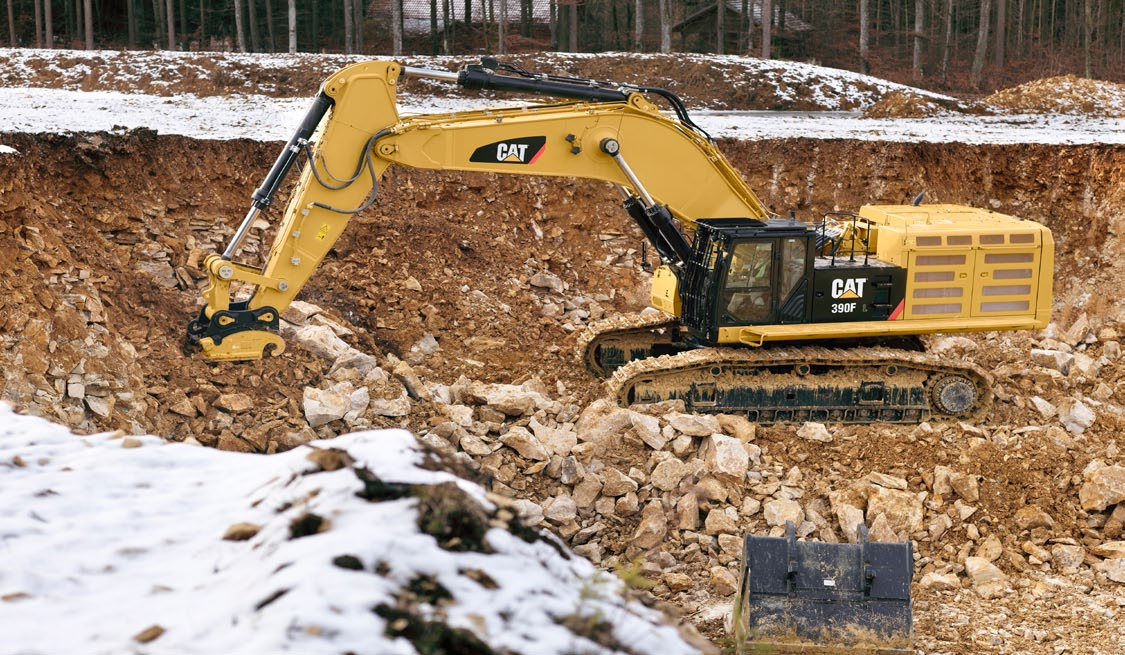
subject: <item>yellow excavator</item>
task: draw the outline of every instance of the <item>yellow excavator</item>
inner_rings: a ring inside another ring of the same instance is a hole
[[[210,282],[200,316],[189,325],[189,336],[210,359],[246,360],[284,351],[277,321],[354,216],[373,204],[378,180],[389,166],[605,180],[618,188],[625,208],[661,260],[654,273],[651,305],[659,311],[618,317],[590,326],[579,340],[582,359],[591,372],[609,378],[610,393],[623,405],[678,399],[694,412],[739,413],[761,422],[915,423],[931,419],[966,419],[983,413],[992,398],[989,375],[975,365],[925,355],[919,334],[1044,328],[1051,312],[1054,244],[1045,226],[998,213],[956,205],[867,205],[852,213],[831,213],[812,223],[772,216],[673,93],[662,89],[534,73],[488,58],[455,72],[424,70],[386,61],[358,62],[331,75],[253,198],[252,206],[224,253],[207,256],[203,265]],[[465,87],[563,99],[480,111],[399,116],[395,93],[403,78],[423,78]],[[303,153],[307,159],[263,268],[234,261],[246,233]],[[248,299],[231,299],[235,282],[254,288]]]
[[[680,399],[690,411],[738,413],[758,421],[919,422],[932,418],[963,419],[982,413],[991,399],[989,375],[975,365],[927,356],[920,347],[920,334],[1041,328],[1050,320],[1054,247],[1050,231],[1036,223],[988,211],[953,205],[871,205],[807,223],[771,215],[674,94],[662,89],[534,73],[488,58],[455,73],[420,69],[381,60],[355,64],[330,76],[254,197],[252,206],[224,253],[207,256],[205,305],[187,333],[209,359],[248,360],[285,351],[278,333],[279,318],[354,216],[373,204],[379,178],[391,166],[604,180],[617,186],[626,210],[660,258],[651,289],[654,312],[618,317],[591,326],[580,338],[580,356],[590,370],[605,377],[621,405]],[[735,619],[738,636],[753,651],[910,653],[912,544],[869,544],[862,526],[851,544],[798,542],[792,523],[783,537],[746,537]],[[395,92],[403,78],[420,78],[480,89],[557,99],[501,109],[399,116]],[[234,261],[246,234],[303,153],[307,160],[262,269]],[[236,284],[253,290],[239,301],[231,298]]]

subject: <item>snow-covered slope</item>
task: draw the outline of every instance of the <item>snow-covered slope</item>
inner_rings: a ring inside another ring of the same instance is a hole
[[[309,106],[310,97],[272,97],[256,93],[278,93],[278,79],[300,72],[317,80],[359,58],[340,55],[267,55],[209,54],[204,68],[197,53],[34,50],[0,48],[0,132],[55,133],[142,129],[203,139],[287,140]],[[1092,115],[1060,115],[1053,113],[980,116],[952,112],[924,118],[869,118],[854,110],[867,109],[889,94],[900,93],[949,105],[956,99],[854,73],[801,63],[741,57],[682,54],[675,60],[682,66],[696,65],[716,77],[707,84],[744,90],[748,94],[769,94],[771,107],[803,105],[838,111],[728,111],[730,104],[715,100],[689,103],[694,120],[715,137],[742,139],[790,138],[847,139],[905,142],[1090,144],[1095,143],[1125,143],[1125,119]],[[516,100],[469,97],[445,83],[423,81],[399,94],[400,109],[404,114],[453,112],[512,104]],[[597,57],[625,58],[623,68],[656,66],[645,60],[659,55],[545,53],[539,56],[545,64],[583,70],[582,62]],[[454,69],[469,58],[407,57],[406,64],[442,70]],[[252,81],[250,69],[269,72],[269,79]],[[223,78],[225,94],[214,95],[216,76]],[[184,88],[208,92],[205,96],[181,92]],[[676,88],[672,79],[655,81]]]
[[[697,652],[657,613],[622,597],[622,584],[546,536],[519,527],[512,512],[489,501],[481,488],[438,469],[410,434],[398,430],[357,433],[273,456],[246,455],[117,434],[78,436],[41,419],[19,415],[0,404],[0,652],[45,655],[118,653],[415,653],[424,639],[464,653],[648,653],[666,655]]]

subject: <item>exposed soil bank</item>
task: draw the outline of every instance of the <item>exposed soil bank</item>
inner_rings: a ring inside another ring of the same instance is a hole
[[[245,141],[209,142],[136,132],[69,136],[5,135],[4,141],[19,152],[0,156],[0,278],[4,369],[3,398],[82,430],[120,428],[181,438],[193,434],[210,441],[266,426],[275,440],[301,421],[288,419],[303,387],[324,372],[316,359],[292,350],[283,360],[238,365],[206,363],[180,353],[183,324],[197,312],[198,263],[205,252],[220,250],[246,209],[248,198],[275,156],[280,145]],[[427,331],[438,336],[447,357],[430,374],[451,381],[463,373],[478,379],[507,381],[538,375],[597,392],[596,385],[573,363],[562,319],[543,315],[527,282],[532,274],[548,270],[609,313],[642,307],[645,300],[639,238],[607,185],[586,181],[398,170],[384,180],[374,209],[355,220],[301,297],[325,306],[362,329],[355,338],[402,355]],[[1102,308],[1117,310],[1116,254],[1103,247],[1125,205],[1125,147],[980,146],[784,140],[722,143],[725,152],[772,209],[810,220],[828,210],[850,210],[862,203],[905,203],[924,190],[928,202],[965,202],[1040,221],[1052,227],[1059,245],[1059,299],[1095,295]],[[221,394],[251,390],[259,400],[247,408],[217,408],[214,403]],[[92,382],[79,394],[75,375]],[[269,443],[260,437],[250,441],[257,448]]]

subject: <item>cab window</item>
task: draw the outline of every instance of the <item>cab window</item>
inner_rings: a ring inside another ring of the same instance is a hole
[[[774,242],[770,241],[756,242],[747,241],[736,244],[731,259],[723,295],[726,324],[739,324],[765,321],[771,313]]]

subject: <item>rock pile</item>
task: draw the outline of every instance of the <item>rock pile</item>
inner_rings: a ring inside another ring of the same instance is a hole
[[[464,377],[449,385],[421,379],[411,364],[390,356],[381,362],[346,345],[335,333],[344,328],[305,304],[298,307],[309,317],[287,337],[332,361],[325,388],[305,388],[304,413],[318,436],[366,425],[375,416],[425,416],[414,428],[423,442],[487,476],[491,492],[510,498],[526,524],[550,528],[580,553],[605,567],[628,567],[635,561],[654,583],[652,594],[675,601],[689,612],[727,601],[737,588],[743,536],[748,533],[779,536],[791,520],[799,537],[827,541],[855,540],[861,522],[875,541],[914,541],[918,589],[932,593],[970,591],[983,600],[1005,598],[1032,576],[1044,574],[1074,576],[1093,585],[1120,583],[1125,565],[1122,521],[1125,517],[1125,467],[1094,460],[1073,475],[1044,464],[1038,452],[1056,458],[1096,424],[1072,408],[1040,415],[1045,425],[1024,426],[952,424],[858,428],[810,424],[761,428],[736,415],[688,415],[680,403],[621,408],[604,399],[582,406],[561,383],[551,389],[535,378],[520,384],[483,383]],[[1017,376],[999,370],[1000,388],[1020,379],[1084,381],[1081,365],[1059,371],[1057,353],[1079,355],[1098,343],[1102,352],[1083,356],[1101,367],[1116,367],[1114,346],[1074,327],[1061,340],[1046,335],[1037,346],[1051,357],[1032,356]],[[1018,487],[1054,479],[1057,496],[1033,497]],[[957,336],[934,347],[950,353],[975,342]],[[1089,402],[1105,413],[1110,405],[1077,394],[1073,406]],[[433,353],[431,340],[416,345],[420,362]],[[883,458],[871,456],[871,450],[890,446],[900,451]],[[1104,453],[1112,459],[1120,455],[1112,444]],[[1042,467],[1038,474],[1026,478],[1021,472]],[[1044,389],[1059,408],[1067,405]]]

